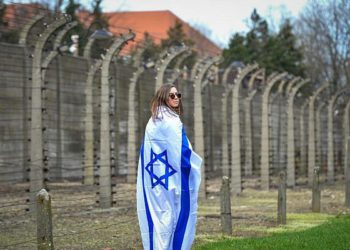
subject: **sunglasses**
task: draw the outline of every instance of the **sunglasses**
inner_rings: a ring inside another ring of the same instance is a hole
[[[169,97],[172,99],[175,99],[176,96],[178,99],[181,99],[181,93],[176,92],[174,93],[169,93]]]

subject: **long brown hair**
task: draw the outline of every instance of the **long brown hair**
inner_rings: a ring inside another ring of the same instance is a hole
[[[165,106],[179,115],[183,114],[183,108],[181,99],[179,99],[179,105],[177,108],[173,108],[168,105],[167,100],[169,98],[169,94],[171,90],[171,88],[175,87],[176,89],[176,86],[172,84],[163,84],[157,91],[151,102],[151,107],[152,117],[154,120],[157,119],[159,113],[159,109],[161,106]]]

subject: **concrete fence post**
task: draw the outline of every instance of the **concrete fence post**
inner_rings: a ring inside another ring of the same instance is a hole
[[[287,200],[286,193],[286,176],[285,171],[281,171],[279,174],[279,178],[278,197],[278,207],[277,220],[277,224],[286,224],[286,198]]]
[[[336,96],[333,96],[330,101],[328,107],[328,117],[327,122],[328,120],[327,131],[327,182],[331,184],[335,183],[334,182],[334,143],[333,126],[333,109]]]
[[[230,176],[229,167],[228,143],[228,115],[227,110],[228,90],[229,86],[228,79],[229,74],[232,70],[234,66],[230,65],[225,70],[222,77],[222,83],[225,87],[225,91],[222,96],[222,121],[221,125],[222,135],[222,176]]]
[[[344,87],[340,89],[331,97],[331,98],[329,102],[328,109],[328,116],[327,137],[328,138],[327,143],[327,182],[332,184],[335,180],[335,175],[334,148],[334,133],[333,129],[334,113],[334,108],[337,100],[339,96],[349,91],[349,87]]]
[[[321,205],[321,193],[320,189],[319,172],[319,167],[315,167],[314,170],[313,182],[312,193],[312,212],[320,212]]]
[[[194,76],[194,147],[196,151],[203,159],[201,170],[201,183],[199,192],[199,196],[206,199],[206,182],[205,163],[204,156],[205,158],[204,141],[204,135],[202,103],[202,85],[203,79],[205,75],[211,66],[221,61],[221,57],[215,57],[215,58],[208,60],[199,71],[198,75]]]
[[[83,183],[86,185],[94,185],[94,129],[93,112],[94,114],[93,107],[93,86],[94,78],[97,72],[100,68],[102,64],[102,60],[98,60],[92,65],[90,65],[86,82],[85,93],[85,106],[86,104],[85,113],[85,134],[84,157],[84,172]]]
[[[269,126],[269,98],[271,90],[275,83],[279,82],[282,79],[288,74],[286,73],[277,74],[273,73],[272,75],[268,77],[267,81],[267,85],[266,85],[262,95],[262,106],[261,129],[261,158],[260,162],[261,188],[264,190],[269,190],[270,178],[269,174],[270,164],[270,149]]]
[[[145,49],[139,49],[134,59],[134,65],[137,70],[133,74],[132,78],[130,80],[128,95],[128,123],[127,146],[128,151],[127,156],[127,161],[128,165],[127,182],[130,183],[135,183],[137,174],[136,172],[137,168],[137,155],[136,148],[137,150],[136,135],[136,131],[137,123],[136,116],[137,118],[136,111],[136,104],[135,100],[136,90],[137,83],[139,78],[145,70],[142,64],[142,55]]]
[[[161,86],[164,82],[164,77],[165,71],[172,60],[183,53],[187,51],[188,51],[188,47],[184,46],[181,47],[177,47],[173,46],[175,47],[171,47],[162,53],[161,54],[159,59],[156,65],[157,74],[156,78],[155,91],[157,91]]]
[[[183,69],[180,69],[181,65],[186,59],[192,55],[193,51],[188,49],[186,52],[182,53],[181,54],[176,61],[175,68],[174,66],[174,71],[172,75],[168,80],[169,85],[170,84],[174,84],[176,81],[180,76],[183,71]]]
[[[315,112],[315,161],[315,165],[318,166],[323,166],[323,162],[324,150],[321,148],[324,146],[322,142],[324,136],[323,132],[324,122],[322,118],[322,114],[324,114],[324,108],[327,107],[328,103],[326,102],[323,103],[319,102]]]
[[[231,188],[232,194],[236,195],[242,192],[241,156],[241,131],[240,127],[241,121],[239,104],[240,102],[240,91],[242,83],[246,76],[250,73],[258,68],[257,63],[252,65],[248,65],[239,72],[232,88],[232,101],[231,124],[231,184]]]
[[[306,176],[307,156],[307,147],[305,125],[305,114],[309,104],[309,100],[307,99],[301,108],[300,119],[300,165],[300,175],[302,176]]]
[[[29,107],[30,103],[29,100],[29,96],[30,91],[27,87],[30,82],[29,80],[30,76],[30,66],[29,68],[30,60],[29,55],[31,50],[32,50],[28,44],[28,37],[33,29],[44,17],[44,15],[37,15],[30,20],[23,28],[20,33],[19,41],[19,45],[22,45],[24,54],[23,63],[24,72],[23,77],[23,88],[22,92],[23,96],[22,104],[23,112],[22,120],[23,142],[23,147],[22,154],[23,162],[22,160],[23,168],[23,180],[29,179],[28,164],[28,159],[30,158],[29,153],[30,148],[28,140],[29,136],[29,128],[30,130],[29,123],[30,111]]]
[[[231,235],[232,233],[232,226],[231,205],[230,184],[230,178],[226,176],[222,176],[221,195],[221,221],[222,231],[224,234]]]
[[[42,70],[41,72],[42,76],[42,80],[45,81],[46,75],[47,72],[51,63],[57,58],[56,62],[55,69],[57,73],[56,94],[57,95],[56,99],[57,125],[56,155],[57,177],[61,178],[63,177],[62,162],[62,155],[64,146],[62,142],[62,128],[61,99],[61,88],[63,77],[61,57],[59,57],[61,48],[61,44],[66,34],[72,29],[78,25],[78,22],[75,21],[73,22],[66,23],[63,27],[58,33],[54,41],[53,50],[46,56],[48,57],[43,58],[42,65]],[[45,162],[46,166],[48,165],[48,161]]]
[[[91,35],[88,40],[87,44],[85,45],[83,53],[83,57],[87,60],[89,68],[87,75],[85,90],[85,127],[84,134],[85,132],[84,153],[84,164],[83,183],[86,185],[94,185],[94,125],[93,92],[93,85],[95,76],[100,69],[102,65],[102,59],[93,60],[91,57],[91,51],[95,41],[106,40],[112,39],[110,37],[96,38],[95,36]]]
[[[44,47],[50,36],[57,30],[67,23],[71,19],[65,15],[56,20],[49,26],[46,29],[41,35],[36,43],[33,55],[32,72],[32,93],[31,112],[32,116],[31,121],[31,132],[30,163],[30,191],[31,201],[35,200],[35,194],[43,188],[44,182],[44,160],[43,134],[45,129],[43,126],[43,113],[46,112],[42,105],[42,101],[45,96],[45,88],[43,88],[42,69],[42,58]],[[32,211],[36,208],[32,206]]]
[[[99,190],[100,199],[99,201],[101,208],[110,208],[112,205],[112,198],[111,175],[111,143],[110,136],[111,138],[110,123],[110,91],[109,87],[110,75],[109,73],[110,69],[110,64],[114,55],[120,51],[127,41],[133,39],[135,36],[135,34],[131,32],[127,35],[116,38],[108,50],[102,62],[101,79],[101,106],[100,113],[101,111],[100,143],[100,159]]]
[[[302,86],[303,87],[307,82],[308,84],[309,80],[300,81],[297,85],[292,88],[291,92],[287,93],[288,95],[288,101],[287,103],[288,107],[287,111],[288,117],[287,122],[288,126],[287,131],[287,186],[294,188],[295,184],[295,175],[296,177],[295,170],[295,144],[294,123],[294,102],[295,96]]]
[[[316,165],[316,161],[315,156],[316,151],[315,126],[315,102],[318,95],[329,86],[328,83],[323,83],[313,94],[310,98],[309,104],[308,131],[308,183],[311,187],[313,181],[313,177],[314,167]]]
[[[50,196],[45,189],[41,189],[36,195],[37,217],[37,238],[38,250],[43,250],[54,249],[53,242],[52,218],[51,203],[51,198]]]
[[[27,22],[21,31],[19,35],[19,44],[23,46],[27,46],[28,38],[29,34],[33,27],[43,20],[45,17],[46,16],[42,14],[38,14],[40,15],[37,15]]]
[[[253,173],[253,160],[254,156],[253,151],[253,141],[252,118],[252,101],[257,92],[258,92],[257,89],[254,89],[254,85],[257,79],[262,77],[263,79],[265,76],[265,69],[260,69],[255,72],[252,75],[249,80],[248,85],[248,94],[246,98],[244,99],[245,121],[245,157],[244,170],[245,176],[251,176]]]

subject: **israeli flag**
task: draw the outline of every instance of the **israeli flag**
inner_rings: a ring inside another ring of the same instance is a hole
[[[200,182],[200,167],[203,160],[193,151],[179,117],[176,113],[165,107],[161,107],[159,117],[161,119],[153,121],[151,117],[146,127],[144,140],[140,150],[140,155],[138,167],[137,188],[137,210],[143,245],[144,249],[151,250],[165,250],[190,249],[194,239],[197,216],[197,201]]]

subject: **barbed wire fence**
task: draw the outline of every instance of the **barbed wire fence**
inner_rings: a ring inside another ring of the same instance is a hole
[[[0,201],[0,213],[1,233],[7,236],[1,247],[12,249],[34,249],[37,243],[35,209],[35,194],[45,187],[52,197],[52,212],[54,220],[54,240],[57,247],[88,248],[80,236],[96,234],[96,246],[104,247],[111,237],[119,237],[119,247],[139,247],[141,243],[139,236],[135,237],[137,226],[135,185],[139,145],[142,139],[144,128],[150,116],[149,106],[150,100],[159,84],[173,82],[183,94],[184,114],[182,119],[188,135],[195,149],[204,159],[200,196],[203,200],[219,190],[210,188],[212,181],[222,176],[229,176],[231,180],[231,193],[239,195],[246,188],[268,190],[277,188],[281,170],[286,172],[287,187],[311,186],[314,168],[319,165],[321,183],[331,183],[343,179],[347,163],[346,153],[349,121],[345,122],[348,115],[348,89],[332,93],[327,85],[318,86],[286,73],[278,73],[266,76],[265,71],[257,65],[232,64],[226,69],[219,69],[220,58],[200,58],[192,69],[184,69],[181,62],[192,52],[188,47],[171,47],[166,49],[150,68],[140,55],[145,48],[138,31],[129,32],[128,27],[118,27],[126,30],[122,36],[99,39],[91,35],[82,56],[69,53],[63,41],[69,31],[74,30],[76,24],[67,15],[58,13],[49,15],[46,9],[34,5],[36,16],[13,14],[22,28],[18,44],[0,43]],[[133,41],[138,45],[136,56],[129,58],[133,48],[125,45]],[[95,221],[96,227],[87,229],[87,221]],[[175,61],[174,69],[168,66]]]

